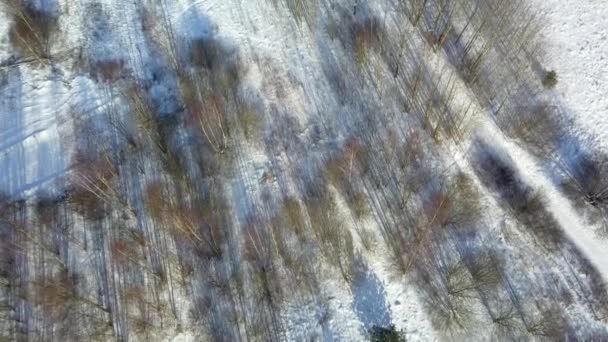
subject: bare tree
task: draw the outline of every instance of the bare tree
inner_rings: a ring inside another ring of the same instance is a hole
[[[336,212],[335,205],[331,197],[324,198],[320,198],[307,200],[307,207],[313,233],[324,257],[330,264],[338,269],[346,282],[351,282],[354,269],[354,248],[351,234],[344,225]],[[329,194],[321,195],[322,196],[329,196]]]
[[[22,0],[3,0],[0,3],[13,17],[14,22],[9,31],[9,37],[11,41],[23,58],[30,58],[35,60],[40,63],[45,63],[50,57],[51,38],[57,31],[58,19],[55,13],[48,13],[41,9],[36,8],[30,2]]]

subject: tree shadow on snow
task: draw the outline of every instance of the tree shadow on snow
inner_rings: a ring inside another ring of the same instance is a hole
[[[387,328],[391,326],[391,322],[390,309],[386,299],[386,294],[383,285],[375,273],[364,264],[364,261],[359,258],[357,262],[359,265],[357,272],[352,283],[351,289],[353,294],[353,309],[363,326],[364,334],[367,335],[372,328],[378,326]]]

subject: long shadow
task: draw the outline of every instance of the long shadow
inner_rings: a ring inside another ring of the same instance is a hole
[[[522,180],[518,171],[509,157],[494,149],[485,142],[477,141],[472,159],[475,171],[484,185],[499,195],[500,199],[500,204],[513,215],[522,227],[532,234],[539,246],[545,249],[549,255],[565,259],[568,269],[565,275],[571,277],[584,294],[582,300],[590,309],[596,320],[604,319],[606,315],[605,305],[597,303],[606,303],[608,299],[608,291],[600,273],[565,234],[559,224],[546,207],[542,195],[538,193]],[[579,271],[588,275],[585,280],[580,279]]]
[[[19,68],[10,68],[5,75],[7,81],[0,98],[0,146],[7,141],[11,142],[9,146],[3,147],[0,151],[0,191],[10,194],[17,192],[26,184],[26,150],[22,143],[26,129],[24,123],[23,98],[28,95],[23,93],[23,87],[21,73]]]
[[[359,266],[351,287],[353,294],[353,309],[363,326],[363,334],[367,335],[372,328],[377,327],[389,328],[391,325],[391,319],[390,310],[387,301],[385,291],[381,282],[373,271],[369,270],[362,260],[358,260]]]

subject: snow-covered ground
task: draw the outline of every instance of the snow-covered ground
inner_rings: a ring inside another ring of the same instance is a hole
[[[583,0],[540,0],[535,2],[540,11],[546,18],[542,34],[546,42],[546,68],[555,70],[558,74],[559,82],[556,88],[556,93],[563,99],[568,111],[580,126],[577,133],[591,144],[604,151],[608,150],[608,85],[608,23],[606,19],[608,15],[608,5],[605,1]]]
[[[218,40],[237,53],[247,68],[241,86],[263,102],[267,131],[279,126],[279,112],[298,123],[290,132],[299,143],[295,151],[269,152],[259,145],[240,142],[236,165],[227,192],[231,193],[236,222],[242,224],[256,211],[255,204],[265,202],[264,190],[296,192],[301,172],[313,161],[344,141],[346,134],[358,132],[349,125],[360,125],[354,118],[368,102],[361,98],[349,107],[341,105],[342,99],[328,75],[340,74],[340,58],[344,58],[324,26],[313,31],[300,23],[280,5],[278,10],[271,1],[210,0],[178,0],[165,2],[169,18],[180,38],[210,38]],[[0,191],[16,198],[29,198],[39,190],[61,188],[59,181],[69,174],[78,130],[75,121],[101,118],[108,103],[108,90],[84,73],[80,73],[59,62],[58,71],[47,67],[12,67],[0,70]],[[395,276],[387,248],[383,243],[380,223],[374,214],[364,220],[353,220],[346,204],[338,200],[339,211],[353,237],[361,227],[377,236],[374,250],[364,252],[358,237],[355,242],[361,264],[350,286],[325,264],[319,271],[317,298],[303,302],[286,302],[281,309],[281,318],[287,340],[364,341],[371,327],[393,325],[404,332],[408,341],[428,341],[445,339],[446,335],[436,332],[426,310],[422,291],[405,276]],[[567,129],[588,146],[608,152],[608,2],[597,0],[529,0],[546,18],[542,32],[545,53],[544,68],[557,70],[559,82],[550,96],[556,98],[574,120],[575,126]],[[547,208],[576,247],[591,261],[604,280],[608,282],[608,241],[598,237],[549,176],[544,163],[505,136],[476,101],[463,81],[458,81],[457,96],[464,103],[471,100],[475,115],[471,132],[460,146],[444,146],[441,154],[474,179],[467,148],[480,137],[512,158],[523,182],[547,195]],[[146,47],[141,30],[131,22],[140,15],[135,5],[119,0],[100,0],[108,14],[111,31],[96,41],[89,41],[79,28],[91,26],[86,17],[89,1],[74,3],[64,0],[59,7],[70,10],[62,20],[67,46],[87,45],[99,57],[124,59],[135,74],[144,79],[154,56]],[[501,234],[506,214],[493,202],[484,206],[485,235]],[[429,50],[423,52],[436,75],[453,71],[446,56]],[[362,1],[330,1],[322,11],[329,11],[340,4],[363,11]],[[369,9],[384,15],[391,2],[370,2]],[[186,329],[178,333],[173,341],[195,341],[198,337]],[[267,187],[260,181],[273,166],[279,177]],[[188,316],[188,298],[180,293],[179,316]],[[3,37],[0,41],[0,59],[8,58],[9,41]],[[388,100],[377,105],[384,111],[393,111],[396,106]],[[552,263],[552,259],[545,264],[543,260],[522,260],[520,264],[535,263],[540,268]],[[506,249],[503,236],[496,236],[491,245]],[[156,84],[156,94],[168,92],[172,85]],[[568,309],[576,315],[587,310],[583,303]],[[0,17],[0,31],[4,37],[9,22]],[[389,114],[377,114],[378,121],[388,120]],[[375,75],[366,75],[370,80],[386,71],[378,69]],[[511,255],[524,255],[527,245]],[[484,190],[481,195],[491,199],[493,194]],[[394,119],[396,129],[403,122]],[[135,54],[144,61],[133,61]],[[289,168],[296,164],[299,173]]]
[[[60,131],[66,128],[65,107],[65,101],[67,93],[62,83],[54,80],[48,80],[41,82],[32,80],[31,76],[26,73],[10,72],[6,80],[8,86],[3,89],[0,117],[0,148],[1,152],[0,161],[3,171],[0,180],[0,189],[12,194],[17,194],[37,188],[44,183],[49,182],[66,171],[68,158],[59,142]],[[32,94],[26,98],[21,94]]]
[[[604,1],[584,0],[571,0],[565,1],[551,0],[533,1],[546,20],[541,33],[544,39],[546,55],[545,68],[557,71],[559,81],[554,91],[565,107],[566,114],[574,119],[574,126],[570,127],[576,136],[594,149],[608,152],[608,19],[608,3]],[[569,206],[566,199],[562,197],[544,180],[539,180],[547,184],[541,186],[551,193],[550,198],[554,213],[562,221],[562,225],[603,274],[604,279],[608,280],[608,241],[595,235]]]

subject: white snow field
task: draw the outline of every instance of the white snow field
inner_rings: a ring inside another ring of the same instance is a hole
[[[513,0],[513,7],[501,0],[138,0],[0,0],[0,341],[381,341],[608,340],[608,136],[608,0]],[[39,18],[57,18],[47,57],[19,44],[40,40]],[[548,70],[558,73],[555,88],[541,85]],[[25,16],[29,22],[16,37],[14,29]],[[552,108],[548,117],[536,108]]]
[[[591,144],[595,144],[601,149],[607,149],[608,133],[608,100],[606,96],[606,85],[608,81],[608,36],[606,18],[608,7],[605,1],[537,1],[536,5],[546,18],[546,25],[542,32],[546,42],[546,63],[549,68],[559,70],[560,76],[560,82],[555,91],[563,100],[566,107],[581,128],[577,133]]]

